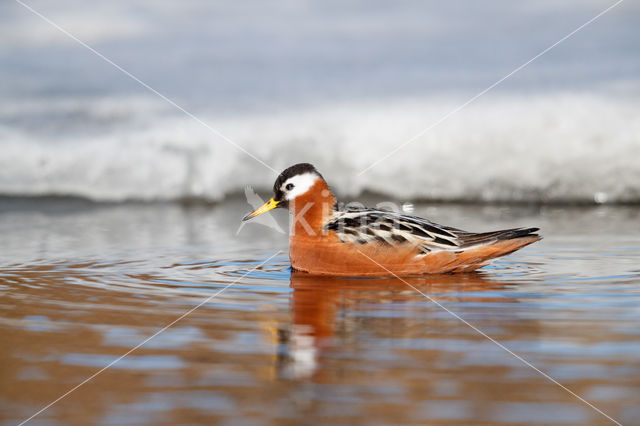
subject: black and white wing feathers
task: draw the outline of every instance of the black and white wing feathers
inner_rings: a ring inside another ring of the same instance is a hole
[[[376,243],[386,245],[412,244],[417,247],[418,252],[427,253],[435,249],[454,250],[460,246],[460,242],[452,228],[447,229],[425,219],[413,216],[403,215],[388,211],[365,208],[352,208],[336,211],[332,219],[325,225],[325,229],[336,232],[341,241],[362,244]]]
[[[416,247],[417,254],[426,254],[437,250],[459,251],[476,245],[487,244],[495,241],[532,235],[538,228],[514,229],[483,233],[473,233],[446,226],[442,226],[422,218],[378,209],[351,207],[346,209],[335,211],[333,216],[325,225],[325,230],[335,232],[341,241],[359,244],[378,244],[392,246],[410,244]]]

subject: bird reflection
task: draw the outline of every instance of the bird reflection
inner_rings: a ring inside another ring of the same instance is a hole
[[[321,372],[319,361],[321,354],[335,346],[335,339],[349,334],[349,322],[340,315],[347,310],[355,311],[362,308],[369,310],[372,305],[380,305],[392,303],[399,304],[418,301],[431,302],[415,290],[412,286],[427,295],[437,294],[436,300],[454,300],[459,297],[458,293],[478,292],[503,289],[508,283],[493,282],[482,273],[452,274],[436,275],[420,278],[395,279],[391,278],[382,278],[362,279],[315,276],[293,271],[291,277],[290,285],[293,290],[291,305],[292,324],[290,328],[280,330],[279,335],[280,348],[278,362],[278,376],[283,378],[318,379]],[[484,298],[476,295],[464,299],[482,302]],[[413,324],[421,319],[407,317],[406,321]]]

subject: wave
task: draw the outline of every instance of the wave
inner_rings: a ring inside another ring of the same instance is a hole
[[[396,199],[492,202],[496,201],[519,202],[636,203],[640,201],[640,106],[636,99],[599,94],[564,93],[522,94],[482,98],[458,112],[414,140],[407,142],[466,100],[452,96],[318,105],[263,113],[250,112],[221,115],[201,109],[196,115],[277,171],[301,160],[315,164],[338,194],[355,196],[369,190]],[[16,196],[70,195],[98,201],[199,199],[218,200],[241,191],[247,185],[269,192],[276,174],[193,119],[147,98],[103,98],[48,102],[7,102],[0,110],[0,194]],[[360,172],[382,158],[379,163],[362,174]]]

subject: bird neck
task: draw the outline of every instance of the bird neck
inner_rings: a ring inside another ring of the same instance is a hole
[[[298,238],[319,236],[323,234],[323,225],[329,220],[333,213],[336,203],[336,199],[325,181],[320,177],[308,191],[300,195],[288,204],[291,215],[291,236],[295,236]]]

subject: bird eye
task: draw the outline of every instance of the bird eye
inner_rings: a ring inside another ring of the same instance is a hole
[[[294,184],[290,183],[286,185],[286,190],[290,191],[291,190],[294,188]]]

